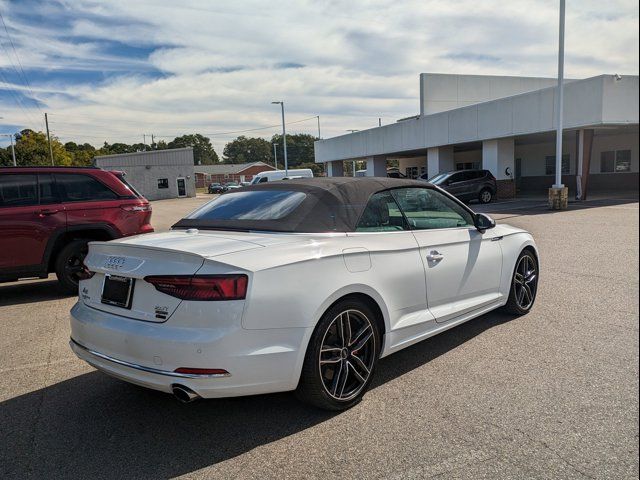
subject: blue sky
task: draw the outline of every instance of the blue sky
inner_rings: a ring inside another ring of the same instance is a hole
[[[43,129],[43,112],[49,112],[51,131],[63,141],[74,140],[100,145],[103,141],[133,143],[152,133],[162,139],[195,131],[210,135],[218,153],[237,131],[279,124],[279,110],[269,102],[284,99],[289,122],[320,115],[324,137],[377,125],[379,116],[385,124],[418,112],[418,73],[422,72],[556,76],[557,0],[450,0],[336,0],[267,2],[238,0],[234,2],[123,0],[0,0],[0,7],[7,29],[0,22],[0,133],[26,128]],[[566,75],[577,78],[606,73],[638,74],[638,1],[567,0]],[[292,124],[289,132],[317,133],[314,119]],[[279,127],[272,127],[249,134],[270,137]]]

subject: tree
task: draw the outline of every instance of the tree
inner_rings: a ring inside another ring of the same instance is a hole
[[[224,163],[231,163],[235,164],[244,163],[251,163],[260,161],[273,164],[273,156],[271,143],[265,139],[250,137],[240,136],[226,144],[224,149],[223,158]]]
[[[304,164],[308,164],[315,163],[314,148],[314,143],[318,138],[308,134],[287,134],[287,146],[288,168],[299,168]],[[276,144],[278,163],[283,165],[284,159],[284,151],[282,135],[278,134],[272,137],[271,142]]]
[[[197,165],[208,165],[220,162],[217,154],[214,150],[209,138],[199,134],[190,134],[177,137],[172,141],[165,145],[169,149],[192,147],[194,156],[194,163]]]
[[[25,129],[16,135],[16,142],[15,147],[17,164],[22,166],[33,165],[51,165],[51,161],[49,147],[46,134],[42,132],[35,132],[29,129]],[[73,157],[66,150],[56,137],[51,136],[51,144],[55,165],[61,165],[68,166],[73,164]]]

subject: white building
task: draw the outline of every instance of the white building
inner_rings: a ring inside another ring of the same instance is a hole
[[[149,200],[154,200],[183,197],[196,197],[193,149],[189,147],[187,148],[172,149],[109,155],[95,157],[94,162],[97,167],[107,170],[125,171],[127,181]]]
[[[482,168],[490,170],[499,181],[498,197],[513,197],[517,193],[544,193],[554,183],[555,167],[555,110],[556,79],[547,78],[436,74],[420,74],[420,114],[392,124],[317,141],[315,145],[315,161],[324,163],[330,176],[343,176],[343,160],[366,160],[368,176],[385,176],[388,160],[398,159],[400,172],[414,178],[427,172],[430,177],[441,172],[467,168]],[[563,182],[574,195],[577,181],[581,181],[585,191],[637,191],[639,176],[639,87],[638,76],[602,75],[580,80],[567,80],[564,89]]]

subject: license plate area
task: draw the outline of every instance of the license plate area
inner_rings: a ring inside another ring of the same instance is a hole
[[[135,279],[114,275],[106,274],[104,280],[101,299],[101,303],[115,306],[127,309],[131,308]]]

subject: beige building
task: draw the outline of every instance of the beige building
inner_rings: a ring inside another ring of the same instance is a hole
[[[317,141],[315,145],[315,160],[324,164],[329,175],[338,176],[343,174],[343,160],[366,160],[368,176],[385,176],[389,160],[397,160],[401,172],[412,179],[423,175],[429,178],[441,172],[470,168],[489,169],[499,181],[499,196],[507,197],[534,192],[544,193],[554,183],[555,167],[555,111],[556,79],[547,78],[435,74],[420,74],[420,114],[392,124]],[[638,76],[601,75],[581,80],[567,80],[564,87],[563,181],[574,195],[578,180],[588,191],[638,191],[639,145],[638,137],[639,99]]]

